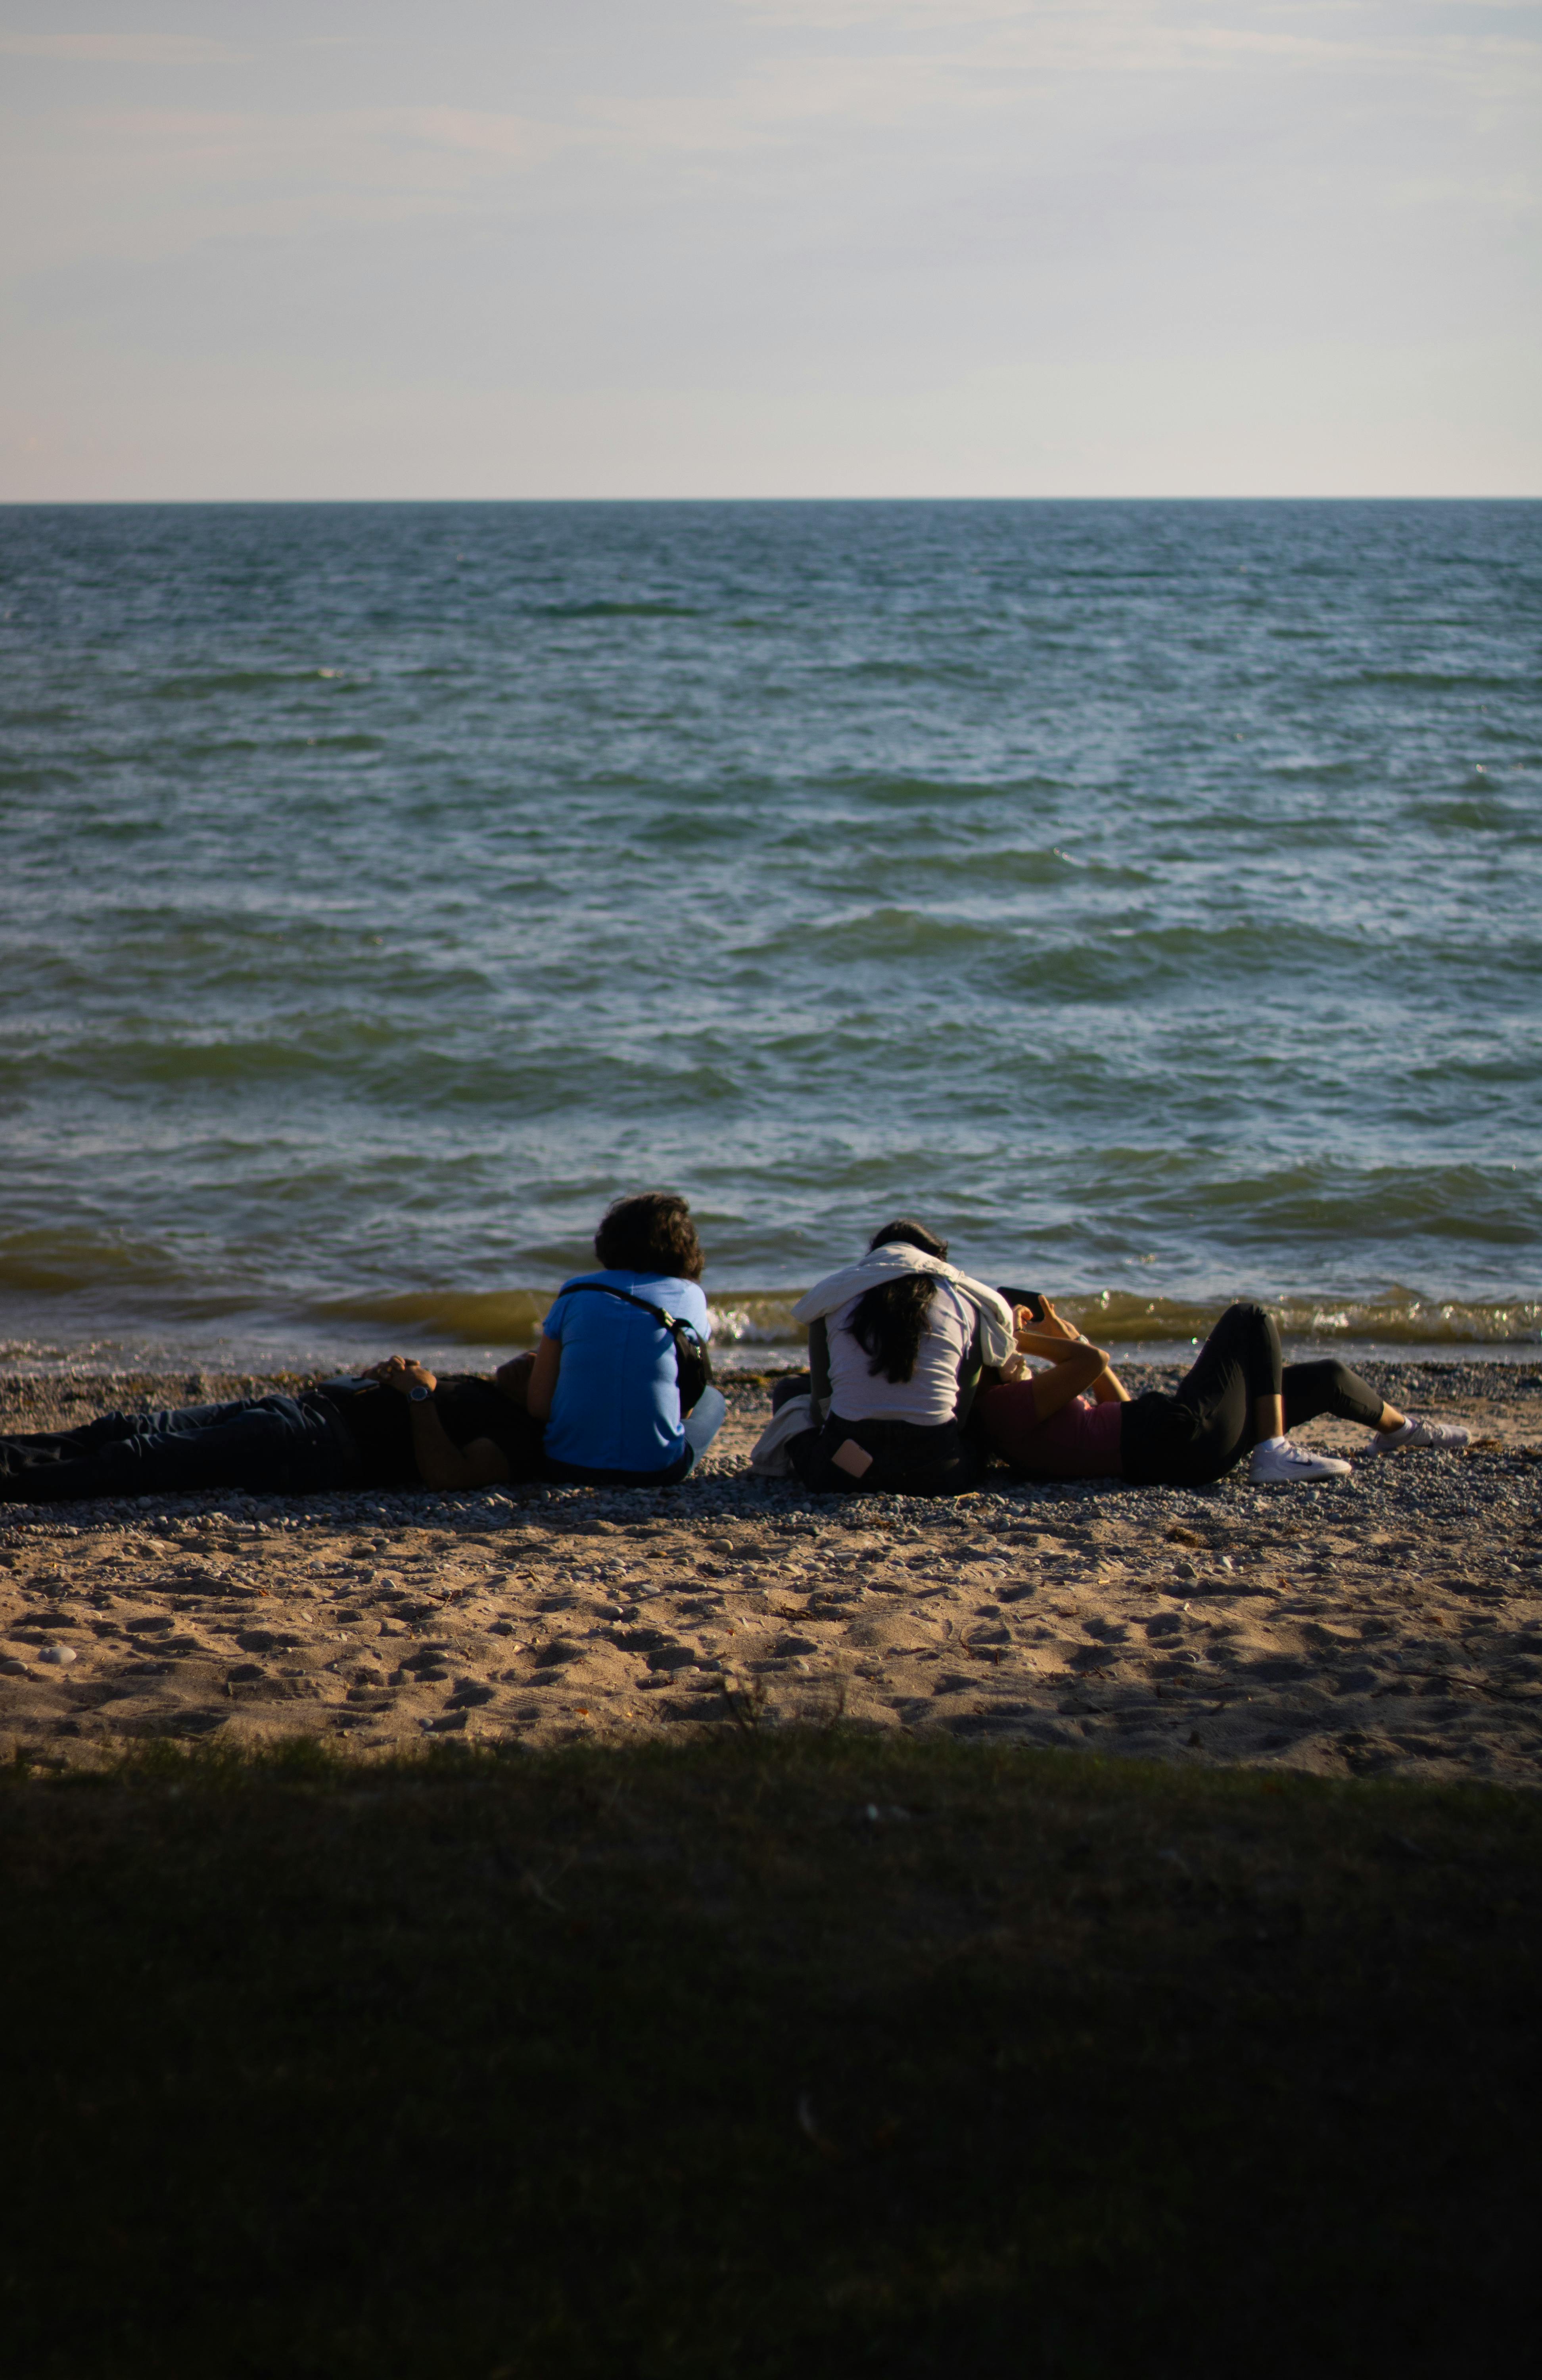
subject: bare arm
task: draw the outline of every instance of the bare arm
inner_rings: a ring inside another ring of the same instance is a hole
[[[432,1398],[437,1377],[414,1359],[394,1356],[373,1367],[369,1376],[407,1399],[415,1462],[423,1483],[435,1488],[473,1488],[499,1483],[509,1478],[507,1459],[492,1439],[479,1438],[461,1450],[445,1430]],[[410,1402],[413,1388],[423,1387],[431,1392],[425,1400]]]
[[[1093,1387],[1106,1372],[1106,1353],[1067,1331],[1064,1325],[1049,1330],[1030,1321],[1026,1308],[1017,1308],[1016,1343],[1023,1353],[1047,1360],[1051,1369],[1035,1376],[1033,1384],[1036,1424],[1043,1422]]]
[[[562,1350],[561,1342],[543,1335],[539,1343],[525,1388],[526,1409],[533,1418],[543,1422],[550,1417],[561,1361]]]
[[[1086,1346],[1091,1344],[1067,1321],[1059,1316],[1048,1300],[1043,1301],[1043,1317],[1036,1323],[1026,1307],[1015,1309],[1016,1344],[1026,1353],[1046,1354],[1055,1362],[1054,1346],[1065,1344]],[[1096,1402],[1130,1402],[1129,1393],[1110,1365],[1105,1352],[1102,1356],[1102,1367],[1087,1390]]]

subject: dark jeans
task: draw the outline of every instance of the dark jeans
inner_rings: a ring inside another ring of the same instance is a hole
[[[258,1493],[304,1493],[354,1486],[360,1477],[360,1465],[340,1417],[326,1397],[308,1393],[297,1399],[282,1395],[217,1405],[106,1415],[74,1430],[0,1439],[0,1500],[30,1502],[97,1498],[124,1498],[229,1488]]]
[[[974,1486],[981,1465],[975,1449],[964,1438],[955,1420],[930,1427],[889,1418],[849,1422],[832,1413],[820,1428],[807,1431],[790,1441],[785,1451],[794,1471],[807,1489],[820,1493],[891,1492],[926,1496],[949,1496]],[[870,1465],[858,1478],[833,1462],[834,1453],[848,1440],[854,1440],[874,1458]]]
[[[696,1449],[688,1444],[685,1453],[670,1465],[650,1472],[597,1469],[563,1463],[547,1457],[542,1461],[540,1475],[553,1482],[600,1488],[663,1488],[678,1484],[689,1475],[696,1459]]]
[[[1198,1486],[1224,1475],[1255,1443],[1254,1404],[1259,1396],[1282,1395],[1287,1430],[1326,1414],[1375,1427],[1384,1402],[1362,1378],[1336,1359],[1284,1366],[1278,1329],[1266,1308],[1240,1302],[1227,1308],[1175,1393],[1147,1392],[1123,1408],[1121,1442],[1123,1477],[1135,1485]]]

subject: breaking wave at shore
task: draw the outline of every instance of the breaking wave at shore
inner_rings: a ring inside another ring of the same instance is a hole
[[[500,1292],[417,1291],[322,1301],[286,1311],[165,1316],[135,1330],[112,1310],[99,1311],[96,1329],[78,1314],[65,1336],[46,1330],[0,1338],[0,1365],[18,1370],[255,1368],[307,1370],[370,1360],[390,1351],[416,1352],[443,1367],[488,1368],[510,1352],[534,1344],[555,1285]],[[1482,1302],[1430,1299],[1396,1288],[1372,1299],[1338,1301],[1288,1294],[1265,1298],[1289,1345],[1399,1351],[1428,1358],[1459,1354],[1520,1361],[1542,1345],[1542,1299]],[[1107,1293],[1058,1297],[1057,1308],[1095,1340],[1135,1358],[1173,1359],[1207,1336],[1230,1292],[1205,1302]],[[798,1291],[720,1293],[710,1303],[715,1364],[728,1372],[784,1367],[801,1361],[806,1336],[792,1316]]]
[[[1407,1345],[1530,1346],[1542,1344],[1542,1300],[1478,1303],[1426,1299],[1414,1292],[1392,1290],[1381,1298],[1342,1302],[1288,1295],[1266,1299],[1288,1338]],[[1116,1292],[1056,1297],[1057,1309],[1101,1344],[1130,1347],[1196,1342],[1207,1335],[1227,1296],[1206,1301],[1145,1298]],[[740,1347],[801,1345],[804,1334],[791,1319],[792,1297],[746,1295],[712,1307],[718,1339]]]
[[[1392,1289],[1379,1298],[1345,1302],[1288,1294],[1267,1300],[1288,1336],[1409,1345],[1542,1345],[1542,1299],[1485,1303],[1428,1299],[1411,1290]],[[527,1289],[511,1292],[461,1294],[426,1292],[330,1302],[312,1318],[334,1326],[363,1325],[371,1330],[425,1330],[449,1344],[524,1345],[532,1342],[553,1291]],[[1226,1294],[1204,1302],[1107,1293],[1057,1297],[1057,1308],[1104,1344],[1130,1346],[1199,1341],[1210,1329]],[[803,1346],[805,1334],[792,1315],[801,1291],[710,1293],[715,1344],[748,1354],[759,1349],[780,1354]]]

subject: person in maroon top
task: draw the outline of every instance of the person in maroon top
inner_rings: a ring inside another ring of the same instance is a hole
[[[974,1407],[986,1442],[1019,1475],[1032,1478],[1122,1477],[1135,1485],[1199,1486],[1220,1477],[1248,1453],[1255,1484],[1286,1484],[1348,1474],[1350,1463],[1295,1445],[1286,1432],[1325,1414],[1361,1423],[1375,1433],[1364,1451],[1380,1454],[1406,1445],[1456,1449],[1468,1441],[1465,1430],[1408,1417],[1336,1358],[1286,1366],[1274,1319],[1259,1305],[1241,1302],[1227,1308],[1175,1392],[1150,1391],[1132,1400],[1107,1357],[1042,1299],[1038,1311],[1019,1305],[1013,1311],[1020,1353],[1045,1360],[1050,1368],[981,1390]]]

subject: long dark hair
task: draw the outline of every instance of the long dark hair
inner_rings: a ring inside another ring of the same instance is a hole
[[[935,1275],[917,1271],[866,1291],[852,1314],[849,1329],[869,1359],[868,1374],[898,1384],[913,1378],[930,1303],[938,1284]],[[891,1243],[906,1245],[945,1261],[949,1245],[919,1222],[901,1218],[883,1226],[869,1242],[869,1252]]]

